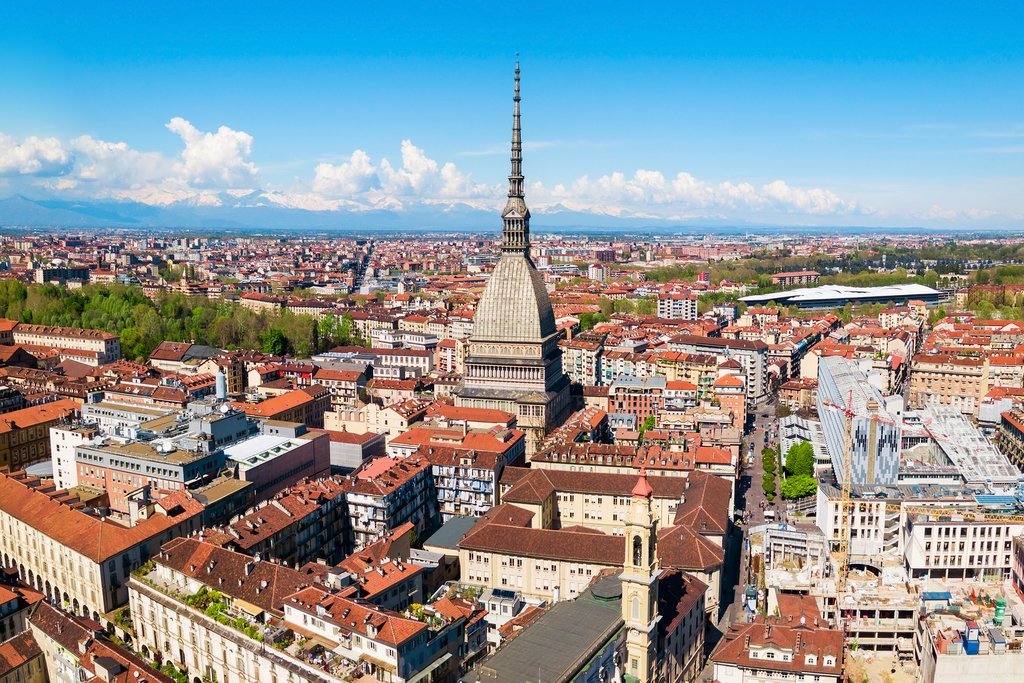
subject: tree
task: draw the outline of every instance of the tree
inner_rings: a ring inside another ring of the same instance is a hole
[[[782,483],[781,492],[784,499],[792,499],[801,498],[815,493],[817,489],[817,482],[812,476],[803,474],[786,478]]]
[[[272,355],[280,356],[286,354],[288,350],[288,340],[283,331],[279,328],[268,328],[265,333],[261,336],[261,347],[263,352]]]
[[[610,319],[608,315],[603,313],[586,312],[579,315],[581,332],[591,329],[598,323],[606,322]]]
[[[792,444],[786,453],[785,468],[788,477],[804,475],[813,475],[814,469],[814,456],[813,447],[810,442],[803,441]]]
[[[655,424],[655,417],[652,415],[646,417],[640,427],[638,436],[638,440],[642,438],[645,432],[649,430],[654,428]]]

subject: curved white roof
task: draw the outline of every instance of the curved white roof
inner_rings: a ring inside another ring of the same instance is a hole
[[[797,304],[802,301],[814,301],[831,299],[840,300],[850,300],[887,297],[902,298],[917,296],[933,296],[942,293],[928,286],[914,283],[873,287],[854,287],[838,285],[826,285],[810,288],[801,288],[771,293],[741,297],[739,300],[748,303],[765,303],[773,301]]]

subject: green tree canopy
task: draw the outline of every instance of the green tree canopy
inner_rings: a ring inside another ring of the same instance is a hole
[[[803,475],[813,475],[814,471],[814,456],[813,447],[810,442],[802,441],[792,444],[786,453],[785,468],[788,477]]]
[[[263,352],[272,355],[283,355],[287,353],[289,345],[288,340],[283,331],[279,328],[274,327],[266,330],[261,337],[261,347]]]
[[[784,499],[792,499],[801,498],[815,493],[817,489],[817,482],[811,475],[798,475],[789,477],[782,482],[781,492]]]

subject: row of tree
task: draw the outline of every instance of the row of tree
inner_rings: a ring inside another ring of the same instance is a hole
[[[54,285],[27,285],[15,280],[0,280],[0,315],[18,322],[99,329],[121,336],[122,356],[131,359],[146,358],[162,340],[185,341],[229,349],[256,349],[279,355],[289,353],[304,356],[339,345],[364,344],[351,317],[329,315],[319,321],[307,315],[295,315],[287,311],[271,312],[254,312],[235,303],[198,297],[187,297],[179,293],[161,293],[155,301],[147,298],[139,287],[114,284],[92,284],[70,291]]]

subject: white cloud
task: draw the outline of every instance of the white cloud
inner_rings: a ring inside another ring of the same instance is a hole
[[[772,210],[786,213],[819,215],[852,213],[858,209],[856,203],[843,200],[831,191],[819,188],[794,188],[781,181],[775,181],[758,188],[749,183],[722,182],[717,184],[701,180],[686,172],[680,172],[670,180],[659,171],[639,169],[630,176],[616,172],[593,179],[585,175],[568,185],[558,184],[549,189],[539,182],[531,185],[532,202],[541,209],[552,204],[575,210],[592,211],[617,216],[640,215],[672,218],[713,214],[730,211],[759,212]]]
[[[362,150],[355,150],[347,161],[337,165],[326,163],[321,163],[316,166],[313,187],[314,192],[327,197],[349,196],[363,193],[372,189],[379,187],[379,179],[377,173],[377,169],[367,153]]]
[[[406,210],[419,204],[452,207],[463,204],[496,212],[504,201],[504,181],[481,183],[449,161],[437,161],[408,139],[401,141],[399,164],[382,157],[378,161],[359,148],[339,164],[317,163],[309,181],[297,181],[290,187],[268,187],[260,182],[258,167],[251,158],[254,139],[249,133],[222,126],[213,131],[201,131],[185,118],[175,117],[164,126],[182,140],[182,150],[173,156],[138,150],[123,142],[110,142],[84,134],[65,144],[55,138],[31,137],[21,141],[0,134],[0,175],[27,175],[27,182],[43,185],[53,191],[84,197],[124,199],[160,206],[177,203],[214,207],[250,195],[244,202],[317,211]],[[659,170],[639,169],[629,174],[619,171],[595,177],[585,175],[569,182],[550,185],[530,183],[527,201],[536,212],[571,210],[612,216],[672,219],[710,217],[750,217],[778,215],[826,216],[862,213],[859,205],[823,188],[792,186],[780,179],[760,186],[738,181],[710,182],[681,171],[669,176]]]
[[[363,203],[368,207],[397,209],[404,207],[408,201],[425,203],[462,201],[467,202],[484,199],[496,199],[500,197],[498,187],[475,183],[469,175],[460,171],[451,161],[441,164],[427,155],[425,151],[407,140],[401,142],[401,165],[396,167],[385,157],[376,164],[364,150],[355,150],[349,159],[339,164],[320,163],[316,166],[312,186],[313,191],[329,199],[345,198]]]
[[[247,133],[222,126],[214,132],[200,131],[187,120],[176,116],[166,124],[166,128],[180,137],[184,145],[180,153],[173,157],[135,149],[125,142],[111,142],[84,135],[74,138],[65,146],[55,139],[28,138],[19,144],[0,133],[0,172],[54,176],[42,183],[49,189],[85,197],[127,200],[162,206],[180,202],[200,206],[215,206],[222,203],[221,193],[249,192],[258,185],[257,166],[250,160],[253,138]]]
[[[946,221],[981,220],[994,217],[996,214],[992,211],[974,208],[964,209],[957,209],[945,207],[938,204],[934,204],[924,210],[913,213],[912,217],[928,221],[941,220]]]
[[[763,186],[763,194],[769,199],[774,200],[782,209],[804,213],[819,215],[841,213],[847,213],[856,208],[853,204],[844,201],[831,191],[819,188],[791,188],[783,180],[777,180]]]
[[[152,183],[159,183],[171,178],[174,170],[172,162],[159,153],[137,151],[124,142],[109,142],[95,139],[87,134],[70,141],[76,156],[75,174],[78,179],[93,182],[110,187],[139,188]]]
[[[253,140],[252,136],[242,131],[237,131],[222,125],[215,133],[198,131],[189,121],[175,116],[165,127],[180,136],[185,144],[180,160],[175,166],[175,170],[182,180],[192,185],[202,187],[230,187],[249,186],[256,180],[257,166],[247,159],[251,153]]]
[[[30,136],[20,141],[11,136],[0,133],[0,175],[25,175],[48,176],[58,175],[65,171],[70,161],[70,155],[57,138],[52,137],[42,138],[35,136]]]

